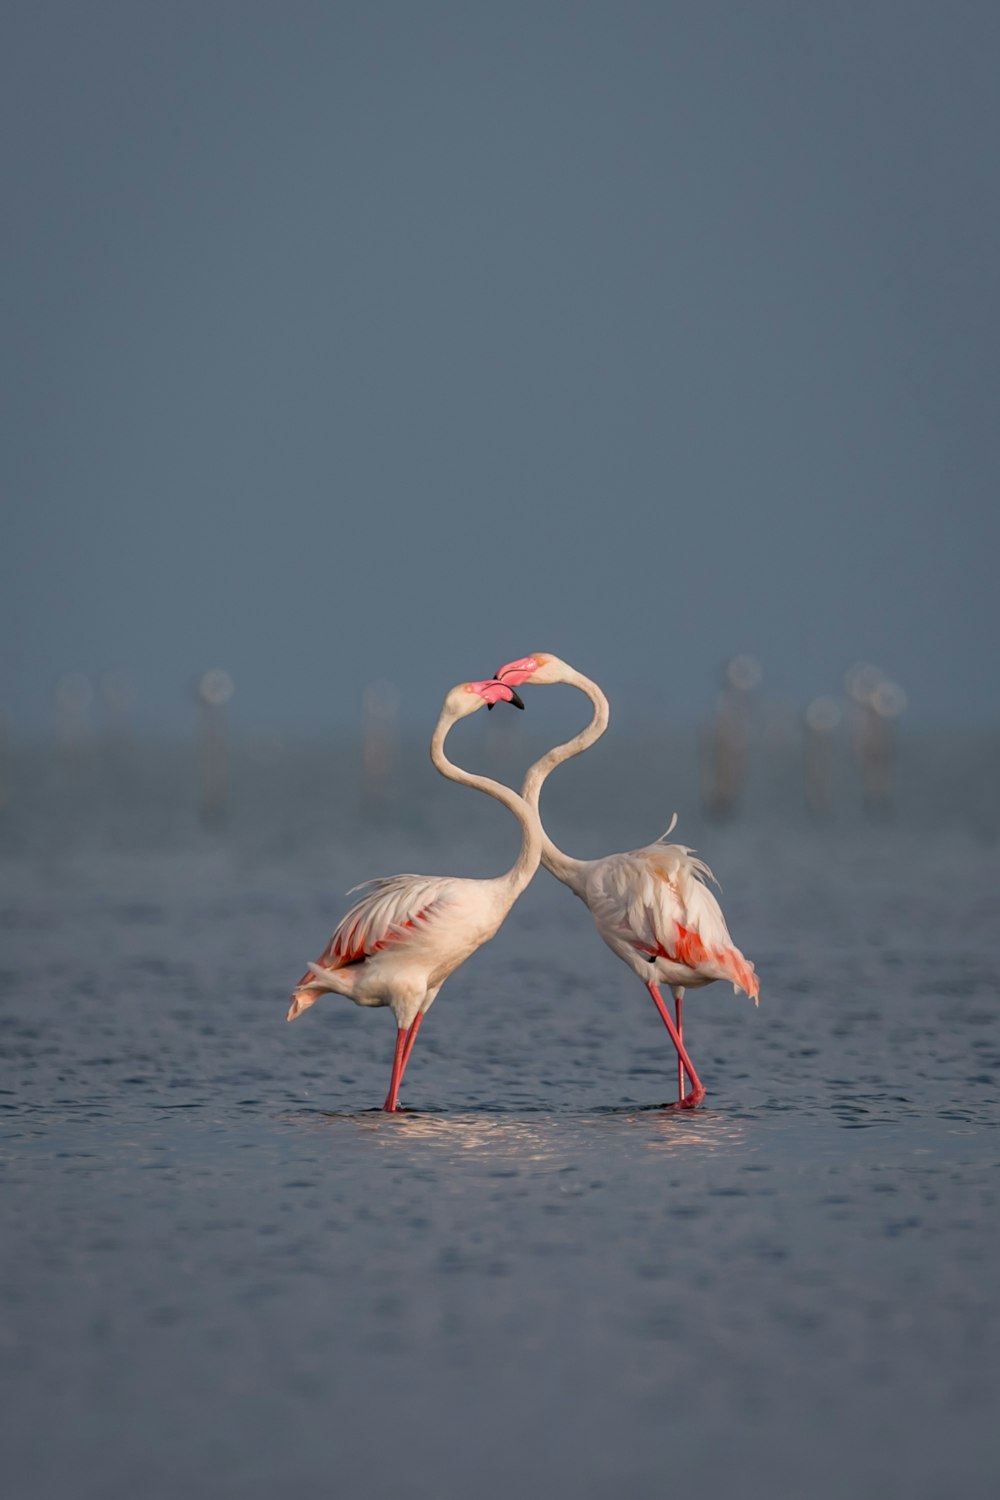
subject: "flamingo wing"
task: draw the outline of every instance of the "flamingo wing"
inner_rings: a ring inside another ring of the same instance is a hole
[[[588,888],[589,904],[601,930],[613,933],[651,963],[659,958],[684,966],[707,979],[727,979],[757,1001],[760,983],[751,964],[734,945],[718,901],[705,882],[714,878],[709,868],[685,847],[659,842],[641,849],[597,861]]]
[[[335,970],[363,962],[377,952],[412,941],[454,900],[453,882],[446,878],[405,874],[371,881],[353,889],[366,892],[349,910],[338,925],[317,964],[320,969]],[[300,982],[300,987],[310,984],[316,977],[310,968]]]

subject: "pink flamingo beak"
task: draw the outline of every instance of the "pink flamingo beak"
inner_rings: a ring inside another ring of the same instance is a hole
[[[498,702],[509,702],[519,709],[524,709],[524,703],[510,684],[494,679],[484,681],[469,684],[469,688],[483,698],[489,710]]]
[[[497,679],[507,684],[515,687],[529,680],[538,669],[540,664],[536,657],[530,656],[509,662],[495,674]]]

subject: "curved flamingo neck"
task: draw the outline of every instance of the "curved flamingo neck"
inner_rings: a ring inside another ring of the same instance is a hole
[[[551,749],[531,766],[525,776],[521,794],[528,806],[538,813],[541,789],[549,774],[559,765],[587,749],[603,735],[609,723],[609,704],[602,690],[590,679],[571,668],[560,680],[578,688],[591,700],[594,710],[591,721],[580,733],[570,740]],[[558,878],[574,888],[582,863],[563,853],[553,842],[542,827],[542,862]]]
[[[435,727],[430,748],[430,757],[436,769],[448,779],[483,792],[499,801],[512,812],[520,824],[522,832],[522,845],[517,859],[509,871],[496,879],[507,885],[510,905],[527,886],[538,868],[542,851],[543,832],[536,807],[530,807],[522,797],[506,786],[488,777],[470,772],[454,764],[445,753],[445,741],[456,720],[443,712]]]

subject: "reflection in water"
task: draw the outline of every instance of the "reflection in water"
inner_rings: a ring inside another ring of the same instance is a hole
[[[644,1126],[643,1144],[648,1148],[662,1153],[675,1154],[695,1149],[712,1153],[729,1151],[745,1144],[746,1131],[743,1123],[717,1114],[697,1116],[655,1109],[624,1117]]]
[[[746,1123],[711,1111],[695,1115],[668,1109],[628,1109],[600,1109],[585,1115],[554,1115],[531,1119],[483,1113],[448,1115],[403,1111],[390,1116],[378,1109],[355,1112],[327,1112],[283,1115],[282,1120],[315,1129],[346,1128],[356,1135],[363,1135],[379,1148],[399,1152],[401,1147],[419,1146],[424,1153],[428,1148],[450,1160],[466,1155],[488,1160],[561,1166],[573,1163],[582,1150],[601,1149],[613,1141],[621,1145],[625,1129],[639,1145],[659,1153],[675,1154],[698,1150],[711,1153],[732,1151],[746,1143]]]
[[[476,1114],[467,1114],[447,1117],[414,1113],[402,1116],[399,1136],[390,1129],[379,1132],[378,1144],[385,1148],[396,1148],[402,1138],[402,1144],[443,1149],[449,1156],[468,1153],[484,1160],[556,1165],[567,1159],[571,1138],[552,1120],[540,1121]]]

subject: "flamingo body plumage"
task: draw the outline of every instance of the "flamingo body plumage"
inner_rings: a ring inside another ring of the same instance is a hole
[[[686,846],[659,841],[639,849],[580,863],[580,875],[573,887],[590,910],[603,941],[646,983],[651,981],[685,989],[700,987],[718,980],[728,980],[757,1002],[760,985],[753,966],[733,943],[718,901],[705,882],[714,878],[709,867]]]
[[[496,933],[510,908],[499,882],[404,874],[368,882],[366,895],[346,913],[318,961],[309,965],[294,993],[328,990],[347,996],[360,1006],[391,1007],[400,1027],[408,1028],[419,1012],[426,1012],[446,978]]]

